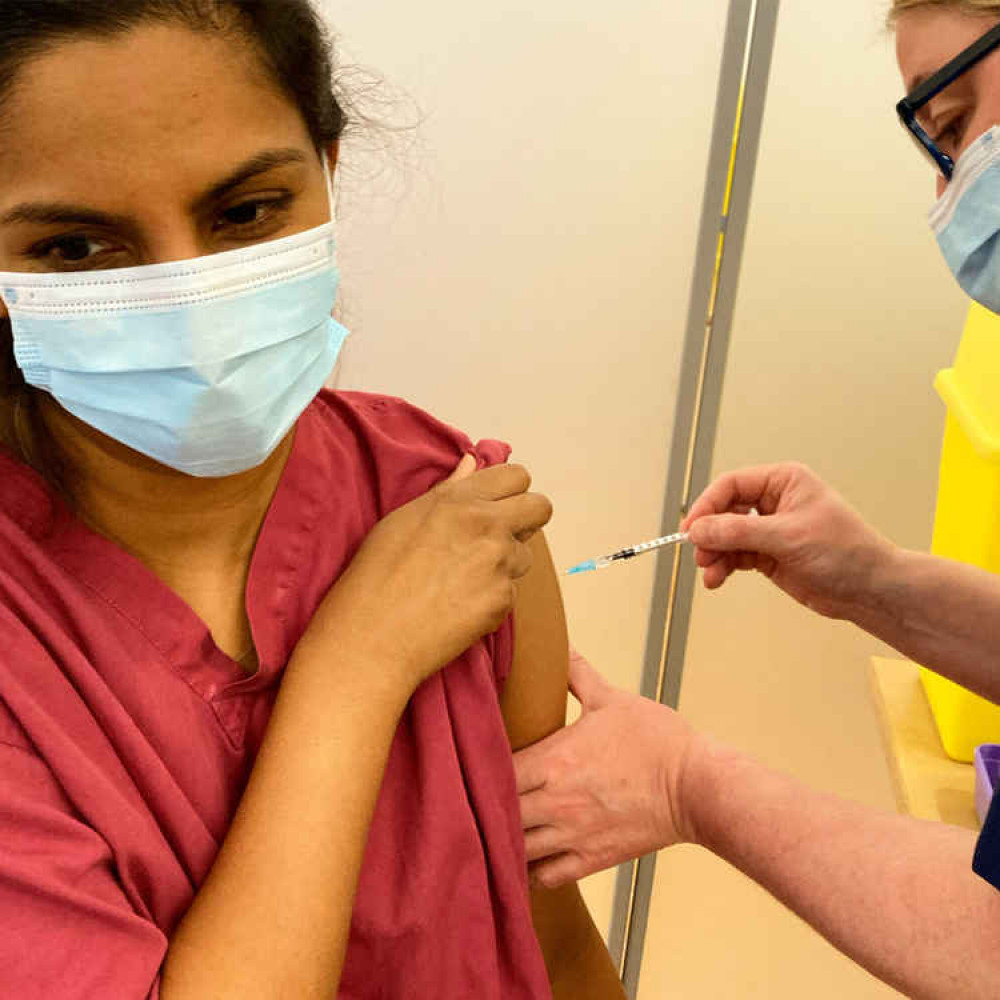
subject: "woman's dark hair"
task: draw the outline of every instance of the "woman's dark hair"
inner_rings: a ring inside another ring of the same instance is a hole
[[[279,88],[299,107],[318,152],[341,138],[347,124],[344,109],[334,90],[333,46],[310,0],[0,0],[0,126],[3,122],[4,106],[26,65],[55,46],[79,38],[111,38],[148,23],[178,23],[200,32],[214,32],[239,36],[251,43]],[[56,486],[63,486],[59,455],[38,414],[36,391],[26,384],[14,358],[12,334],[9,321],[0,324],[0,446],[37,470]]]

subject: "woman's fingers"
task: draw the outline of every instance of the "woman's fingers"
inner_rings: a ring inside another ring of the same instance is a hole
[[[486,504],[490,516],[501,517],[509,533],[519,542],[526,543],[551,520],[553,513],[551,501],[541,494],[528,492],[531,484],[530,474],[523,467],[515,465],[496,466],[475,472],[475,458],[466,455],[452,475],[439,486],[452,500]]]
[[[501,500],[527,493],[531,485],[531,476],[523,466],[515,465],[498,465],[481,470],[457,483],[453,480],[446,480],[444,485],[448,485],[452,490],[464,498],[491,501]]]
[[[549,523],[553,514],[552,502],[545,496],[535,493],[527,493],[499,501],[498,510],[507,523],[511,534],[521,542],[526,542]]]
[[[512,580],[519,580],[528,575],[534,564],[534,557],[529,545],[515,540],[512,544],[512,549],[506,567],[508,573]]]

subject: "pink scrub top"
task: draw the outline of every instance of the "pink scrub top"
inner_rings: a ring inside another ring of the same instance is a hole
[[[496,441],[473,446],[467,438],[400,400],[354,393],[322,393],[299,421],[294,448],[259,539],[248,584],[247,606],[261,666],[252,677],[218,649],[201,618],[138,561],[86,527],[24,466],[0,455],[0,998],[118,1000],[155,997],[169,937],[197,893],[226,835],[264,735],[284,667],[319,604],[377,521],[447,476],[464,452],[476,453],[481,466],[505,461],[510,450]],[[367,846],[339,996],[351,1000],[530,1000],[552,996],[531,917],[513,768],[498,697],[512,660],[513,629],[510,621],[417,690],[398,728]]]

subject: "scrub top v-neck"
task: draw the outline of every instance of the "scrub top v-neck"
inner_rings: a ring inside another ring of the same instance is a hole
[[[217,647],[204,621],[140,562],[84,525],[24,466],[0,454],[0,963],[5,997],[155,998],[169,937],[205,879],[232,819],[264,734],[285,665],[322,599],[378,520],[446,477],[464,451],[476,453],[481,466],[507,460],[508,448],[497,442],[472,443],[459,433],[398,399],[361,394],[323,392],[299,420],[294,447],[257,543],[247,589],[247,607],[260,666],[251,676]],[[339,996],[348,1000],[415,997],[533,1000],[552,996],[532,924],[513,768],[498,699],[513,656],[513,623],[509,621],[420,688],[406,710],[392,747],[366,850]]]

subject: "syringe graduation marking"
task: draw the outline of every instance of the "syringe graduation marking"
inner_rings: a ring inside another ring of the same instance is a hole
[[[611,555],[602,557],[579,564],[565,571],[564,575],[573,575],[605,568],[615,562],[629,560],[647,552],[688,541],[687,533],[678,533],[656,539],[622,550]]]

